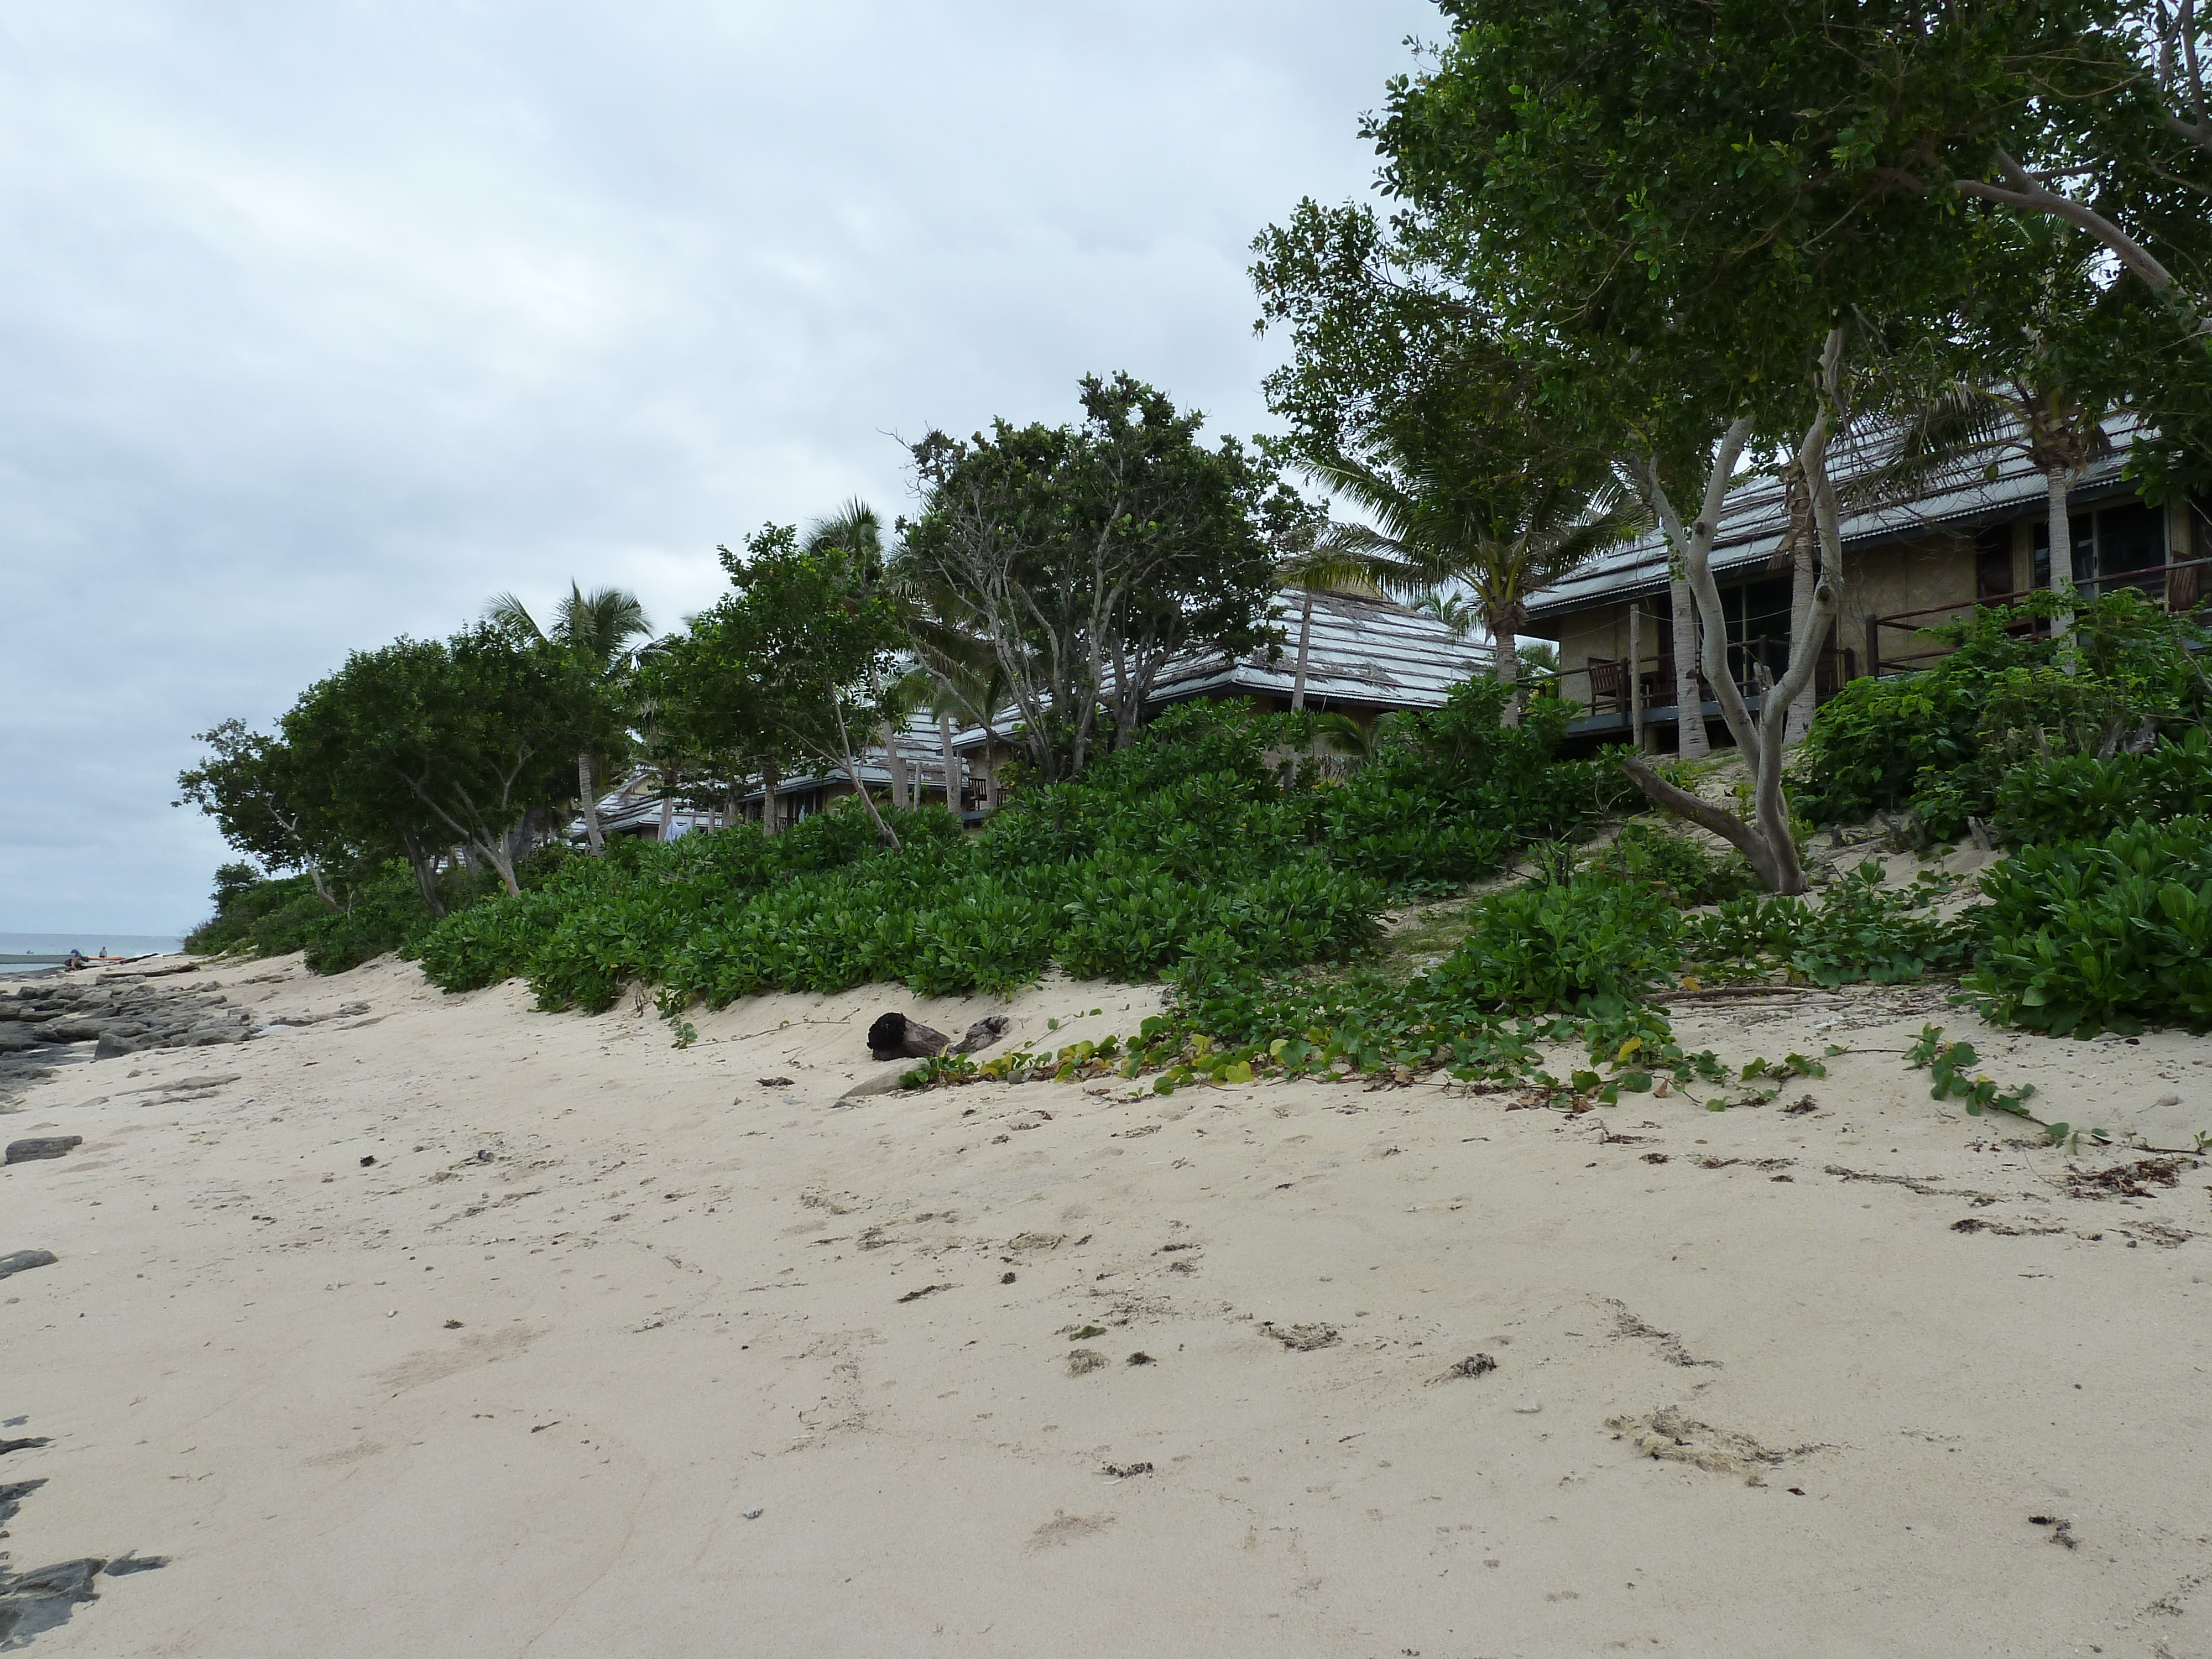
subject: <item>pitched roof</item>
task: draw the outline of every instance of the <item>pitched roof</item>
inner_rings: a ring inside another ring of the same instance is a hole
[[[2016,441],[1998,450],[1981,452],[1948,471],[1917,497],[1849,515],[1840,526],[1845,546],[1862,548],[1945,529],[1965,530],[2018,517],[2025,507],[2039,506],[2045,497],[2046,482]],[[1662,591],[1668,585],[1668,554],[1662,537],[1655,529],[1595,560],[1577,575],[1532,596],[1527,609],[1530,621],[1541,620],[1597,602],[1622,600]],[[1785,526],[1784,489],[1771,474],[1739,485],[1727,496],[1711,556],[1716,574],[1761,564],[1773,554]],[[2133,416],[2122,414],[2105,425],[2115,453],[2087,467],[2072,486],[2076,495],[2107,495],[2124,486],[2119,474],[2137,424]],[[1686,520],[1695,504],[1677,501]],[[1838,482],[1850,475],[1839,467]]]
[[[1452,686],[1491,669],[1489,648],[1462,640],[1445,623],[1391,601],[1334,592],[1316,592],[1308,652],[1306,700],[1316,710],[1423,708],[1442,707]],[[1285,637],[1279,657],[1270,664],[1265,647],[1232,660],[1218,653],[1194,656],[1170,664],[1155,684],[1148,711],[1203,696],[1254,696],[1289,698],[1294,689],[1303,594],[1286,589],[1272,607],[1271,617]],[[955,738],[955,749],[967,754],[986,745],[986,732],[976,726],[962,730]],[[1021,716],[1009,708],[995,722],[995,735],[1004,743]]]
[[[1315,593],[1306,685],[1308,703],[1321,708],[1431,708],[1442,706],[1452,685],[1489,670],[1489,650],[1461,640],[1443,622],[1387,600],[1334,592]],[[1285,635],[1285,644],[1272,664],[1265,647],[1233,660],[1214,654],[1171,665],[1156,684],[1152,705],[1231,693],[1289,697],[1294,688],[1303,594],[1286,591],[1273,607],[1273,617]]]

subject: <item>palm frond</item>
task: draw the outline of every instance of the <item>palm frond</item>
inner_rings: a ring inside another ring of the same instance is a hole
[[[521,599],[510,591],[494,595],[487,603],[482,616],[484,623],[520,642],[544,641],[546,636]]]

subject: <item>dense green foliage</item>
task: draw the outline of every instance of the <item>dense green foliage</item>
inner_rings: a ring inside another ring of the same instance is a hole
[[[275,879],[258,878],[250,866],[233,863],[218,870],[214,896],[216,915],[189,934],[184,941],[185,950],[195,954],[210,955],[234,951],[257,956],[281,954],[301,948],[307,926],[331,912],[315,895],[311,879],[304,876]]]
[[[1125,373],[1080,380],[1081,422],[1053,426],[1000,421],[964,441],[934,429],[910,447],[921,501],[895,562],[897,582],[916,602],[915,634],[994,671],[1036,778],[1058,781],[1083,773],[1094,750],[1120,749],[1133,738],[1163,671],[1180,656],[1215,653],[1234,659],[1276,640],[1267,622],[1277,581],[1267,534],[1305,515],[1267,464],[1232,436],[1209,448],[1199,438],[1205,417]]]
[[[1793,768],[1792,804],[1814,823],[1859,822],[1876,810],[1911,810],[1929,837],[1949,841],[1965,833],[1967,819],[2011,817],[2016,841],[2116,823],[2122,797],[2141,796],[2144,808],[2168,811],[2201,787],[2202,764],[2189,758],[2190,732],[2212,717],[2212,690],[2199,659],[2212,636],[2190,619],[2167,617],[2129,588],[2087,604],[2078,615],[2071,663],[2061,641],[2029,635],[2027,626],[2057,608],[2056,596],[2040,592],[2021,606],[1978,609],[1966,620],[1929,631],[1950,653],[1934,666],[1918,672],[1852,681],[1820,710]],[[2121,742],[2161,730],[2180,739],[2185,754],[2146,765],[2112,752]],[[2035,799],[2045,782],[2085,803],[2078,812]]]
[[[2156,823],[2179,817],[2212,816],[2212,743],[2203,727],[2191,727],[2179,742],[2163,741],[2141,755],[2123,752],[2101,760],[2091,756],[2033,757],[2005,775],[1996,793],[1996,828],[2000,838],[2014,847],[2102,836],[2139,820]]]
[[[524,975],[544,1006],[605,1007],[630,978],[656,983],[671,1008],[700,999],[715,1006],[765,989],[836,990],[872,981],[902,981],[922,994],[1009,991],[1055,961],[1077,976],[1145,980],[1173,974],[1254,974],[1351,957],[1372,939],[1376,915],[1393,896],[1443,890],[1496,871],[1525,839],[1566,835],[1620,801],[1626,787],[1607,763],[1551,759],[1559,721],[1500,726],[1501,688],[1488,679],[1462,687],[1443,709],[1389,724],[1373,761],[1348,781],[1332,781],[1310,757],[1310,720],[1204,703],[1174,710],[1073,782],[1031,787],[972,837],[936,810],[892,814],[898,845],[884,844],[854,811],[822,814],[774,841],[750,830],[613,848],[604,860],[574,860],[541,889],[481,904],[435,928],[422,945],[426,971],[450,990]]]
[[[196,954],[237,953],[260,957],[302,951],[307,967],[316,973],[338,973],[389,951],[403,951],[428,931],[437,920],[426,908],[413,874],[403,862],[394,861],[351,886],[346,908],[337,909],[319,897],[307,876],[255,880],[225,891],[218,886],[216,915],[186,938],[184,948]],[[449,908],[465,905],[477,896],[485,886],[454,872],[441,880],[441,897]]]
[[[2100,838],[2027,847],[1982,878],[1989,905],[1972,915],[1980,943],[1975,967],[1963,981],[1994,1020],[2060,1035],[2093,1036],[2106,1029],[2133,1033],[2148,1024],[2179,1024],[2199,1030],[2212,1025],[2212,818],[2191,816],[2162,825],[2138,823]]]
[[[1959,929],[1925,913],[1948,884],[1927,878],[1904,890],[1886,887],[1881,866],[1870,860],[1830,886],[1817,906],[1790,896],[1741,897],[1691,921],[1686,933],[1689,959],[1707,974],[1746,974],[1784,970],[1795,980],[1829,986],[1854,982],[1895,983],[1956,970],[1965,963],[1966,942]]]

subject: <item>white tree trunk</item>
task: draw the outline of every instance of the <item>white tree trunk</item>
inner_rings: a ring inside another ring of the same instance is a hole
[[[947,811],[957,816],[962,810],[961,792],[957,779],[957,762],[953,745],[953,724],[950,714],[939,714],[939,732],[945,784],[945,804]]]
[[[1816,579],[1814,541],[1801,537],[1793,553],[1790,652],[1792,660],[1801,650],[1812,649],[1817,652],[1824,642],[1808,640],[1805,631],[1811,623]],[[1790,706],[1784,738],[1784,746],[1794,746],[1802,742],[1809,732],[1817,702],[1817,676]]]
[[[664,844],[671,839],[674,806],[673,794],[667,788],[664,780],[658,830],[658,840]]]
[[[597,791],[592,757],[589,749],[583,749],[578,754],[578,773],[588,849],[592,856],[600,856],[604,843],[598,814]],[[512,885],[512,877],[508,874],[507,878]]]
[[[1711,751],[1702,712],[1702,695],[1698,682],[1699,636],[1696,601],[1687,580],[1679,577],[1671,583],[1672,635],[1677,713],[1678,753],[1682,759],[1702,758]]]
[[[1301,624],[1291,704],[1291,712],[1298,713],[1304,710],[1315,595],[1310,588],[1303,591]]]

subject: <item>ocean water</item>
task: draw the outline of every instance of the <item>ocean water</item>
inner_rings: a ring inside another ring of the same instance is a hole
[[[91,956],[105,952],[111,955],[131,956],[179,950],[181,937],[174,935],[146,935],[88,930],[73,933],[0,932],[0,964],[15,963],[65,955],[73,949]]]

